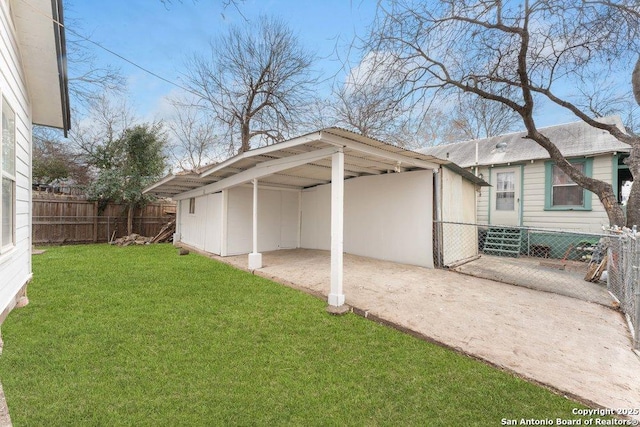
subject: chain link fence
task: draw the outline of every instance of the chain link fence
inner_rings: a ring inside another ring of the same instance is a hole
[[[616,230],[611,233],[616,237],[611,239],[608,254],[608,286],[611,293],[617,298],[621,309],[626,315],[634,340],[634,348],[640,350],[640,248],[639,235],[631,230]]]
[[[605,232],[601,234],[573,232],[525,227],[485,225],[439,221],[434,224],[434,265],[477,277],[572,297],[614,308],[619,307],[627,316],[634,339],[634,348],[640,348],[640,243],[636,234],[632,232],[622,233]]]
[[[446,222],[439,222],[436,227],[435,264],[440,267],[475,276],[526,287],[565,295],[610,306],[612,301],[606,287],[606,283],[599,280],[602,276],[585,281],[591,262],[600,262],[601,252],[597,249],[600,239],[609,235],[577,233],[535,228],[508,226],[492,226],[473,224]]]

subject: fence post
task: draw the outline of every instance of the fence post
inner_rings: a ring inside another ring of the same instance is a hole
[[[93,213],[93,243],[97,243],[98,239],[98,202],[96,201],[94,202]]]

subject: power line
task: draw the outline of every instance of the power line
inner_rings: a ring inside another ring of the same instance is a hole
[[[158,74],[132,61],[112,50],[72,30],[65,26],[65,30],[86,41],[93,44],[109,53],[130,64],[146,73],[183,90],[197,96],[201,98],[205,98],[203,95],[189,88],[185,87]]]
[[[201,98],[206,98],[205,96],[189,88],[183,86],[160,75],[134,62],[112,50],[91,39],[67,27],[63,24],[44,13],[25,0],[21,1],[36,12],[44,16],[48,19],[68,32],[92,44],[126,62],[146,73],[156,78],[190,93]]]

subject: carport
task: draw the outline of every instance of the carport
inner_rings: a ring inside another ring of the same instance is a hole
[[[343,252],[425,267],[433,267],[433,219],[439,215],[442,167],[464,178],[457,184],[474,187],[485,183],[448,161],[410,151],[339,128],[328,128],[273,145],[248,151],[222,162],[193,172],[168,176],[147,188],[144,192],[178,200],[175,243],[181,242],[205,251],[223,256],[248,253],[248,267],[253,270],[262,268],[262,251],[289,248],[330,249],[331,258],[330,292],[327,299],[330,306],[339,307],[345,303],[343,288]],[[455,200],[461,206],[475,210],[475,200]]]

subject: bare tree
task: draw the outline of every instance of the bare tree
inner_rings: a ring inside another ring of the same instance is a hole
[[[253,145],[268,144],[284,140],[302,121],[302,115],[305,107],[313,96],[312,87],[316,80],[311,74],[311,67],[314,57],[301,46],[297,38],[282,20],[262,16],[256,23],[247,22],[241,27],[232,27],[229,33],[213,42],[208,55],[195,55],[189,61],[186,76],[187,85],[195,92],[202,94],[201,105],[211,108],[217,121],[228,130],[228,137],[230,141],[240,140],[239,152],[248,151]]]
[[[173,100],[174,114],[172,118],[167,124],[172,137],[169,144],[169,148],[174,162],[181,170],[195,170],[215,160],[227,157],[230,153],[220,142],[216,134],[215,125],[202,109],[193,107],[184,102]]]
[[[120,72],[120,70],[110,65],[98,65],[95,55],[87,44],[86,38],[77,34],[67,30],[69,36],[67,41],[69,85],[69,91],[70,97],[75,104],[74,108],[81,107],[88,107],[90,103],[96,100],[106,91],[123,91],[126,86],[125,79]]]
[[[333,109],[338,125],[366,136],[376,138],[399,145],[404,145],[398,131],[402,127],[406,125],[406,115],[400,104],[395,103],[387,97],[385,91],[372,85],[346,83],[336,94],[337,101]]]
[[[367,136],[375,137],[406,148],[415,148],[496,135],[511,130],[520,118],[514,111],[503,105],[463,93],[454,94],[442,99],[429,98],[424,96],[397,96],[397,88],[403,85],[403,66],[392,52],[369,52],[357,67],[352,68],[344,84],[336,91],[334,113],[339,124]]]
[[[631,153],[627,161],[633,177],[640,177],[640,138],[624,129],[598,121],[587,111],[579,107],[579,91],[566,90],[577,87],[589,77],[595,75],[602,81],[613,78],[621,69],[631,71],[628,58],[636,56],[640,50],[640,8],[637,0],[621,1],[594,1],[528,0],[523,2],[447,0],[436,2],[417,2],[406,0],[391,0],[380,7],[367,47],[371,51],[392,53],[398,60],[394,69],[402,83],[395,88],[397,99],[419,98],[435,92],[462,91],[506,106],[519,116],[527,131],[526,137],[533,140],[546,149],[552,159],[574,182],[596,194],[605,207],[611,224],[625,225],[625,216],[617,201],[611,184],[587,176],[569,162],[554,143],[538,130],[535,119],[543,100],[565,109],[590,125],[608,132],[617,139],[631,146]],[[640,224],[640,184],[633,186],[627,208],[627,224]],[[626,92],[631,96],[631,86]]]
[[[458,94],[458,101],[452,112],[451,124],[456,133],[463,137],[458,139],[463,139],[470,140],[495,136],[506,133],[515,129],[516,124],[520,123],[520,117],[511,109],[503,104],[487,100],[483,98],[468,94],[463,92]]]
[[[69,136],[74,149],[87,164],[99,169],[111,169],[116,167],[117,163],[114,159],[117,143],[124,133],[126,129],[132,127],[136,120],[133,113],[127,103],[126,99],[118,94],[115,97],[104,94],[91,102],[88,115],[78,122],[72,129]]]
[[[378,138],[387,142],[409,149],[451,143],[462,140],[474,139],[502,134],[513,129],[519,118],[514,112],[501,104],[463,94],[450,98],[456,100],[453,105],[427,106],[420,102],[417,106],[395,101],[391,90],[383,86],[377,87],[367,82],[362,82],[351,86],[345,84],[337,94],[333,110],[338,125],[370,137]]]

